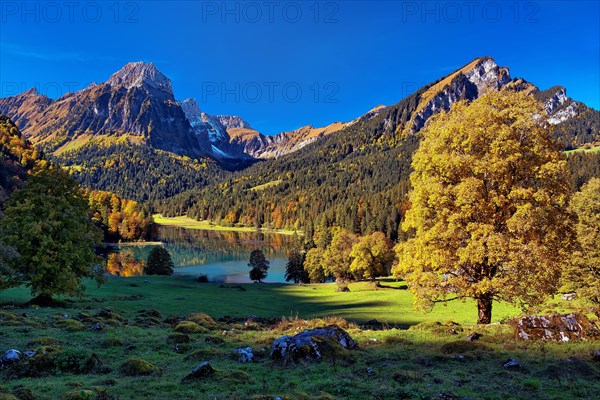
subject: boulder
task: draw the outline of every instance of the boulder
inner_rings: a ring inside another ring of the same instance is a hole
[[[271,347],[270,357],[275,360],[281,360],[286,363],[304,360],[316,360],[321,358],[325,352],[334,350],[335,345],[347,350],[358,348],[357,344],[346,331],[335,325],[326,327],[306,330],[292,337],[287,335],[282,336],[275,340]]]
[[[593,356],[593,360],[600,362],[600,348],[599,350],[595,352]]]
[[[10,349],[6,351],[3,358],[3,361],[13,362],[17,362],[21,359],[22,355],[21,351],[14,349]]]
[[[584,340],[600,337],[600,330],[593,321],[584,315],[571,313],[572,314],[557,314],[549,316],[527,316],[518,320],[515,327],[515,338],[524,340],[539,339],[559,341]]]
[[[194,380],[203,378],[212,375],[214,372],[214,370],[208,361],[204,361],[194,368],[190,374],[183,378],[182,383],[186,383]]]
[[[510,358],[503,363],[503,367],[508,370],[518,370],[522,369],[522,364],[518,361],[516,359]]]
[[[239,348],[233,351],[237,354],[239,355],[239,360],[241,363],[245,363],[252,362],[254,358],[253,349],[250,347],[247,347],[243,348]]]
[[[14,349],[10,349],[5,351],[4,355],[0,360],[0,369],[3,368],[8,367],[13,364],[15,364],[19,362],[23,356],[22,352],[21,351]]]

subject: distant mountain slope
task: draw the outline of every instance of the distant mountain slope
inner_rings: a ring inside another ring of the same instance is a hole
[[[42,145],[49,151],[54,151],[74,140],[80,145],[99,136],[133,136],[137,142],[183,155],[199,156],[207,153],[207,142],[196,137],[180,106],[175,101],[170,80],[150,63],[135,62],[128,64],[114,74],[104,83],[91,85],[87,88],[73,93],[68,93],[54,101],[47,99],[39,99],[39,95],[30,92],[0,101],[0,111],[10,116],[24,116],[17,119],[23,131],[33,143]],[[39,100],[33,103],[32,97]]]
[[[287,182],[279,176],[283,166],[291,166],[288,171],[305,171],[316,183],[324,178],[314,175],[314,171],[335,171],[335,164],[347,158],[353,158],[362,152],[393,150],[408,137],[416,135],[427,123],[430,117],[441,110],[447,110],[458,100],[472,100],[491,90],[520,90],[535,94],[544,104],[556,131],[555,135],[568,149],[600,141],[600,113],[567,97],[565,88],[557,87],[542,91],[523,79],[511,79],[508,68],[498,66],[491,57],[482,57],[472,61],[448,75],[425,86],[393,106],[379,106],[352,121],[338,122],[319,128],[308,125],[272,136],[263,135],[239,116],[209,114],[202,111],[194,99],[176,101],[169,79],[150,63],[129,63],[103,83],[51,100],[32,89],[17,96],[0,99],[0,111],[15,119],[25,136],[42,147],[58,161],[71,167],[75,174],[84,184],[96,189],[109,190],[132,199],[157,201],[190,189],[197,189],[230,177],[227,172],[243,169],[261,159],[279,159],[283,161],[262,163],[235,179],[250,180],[244,185],[259,186],[274,180]],[[114,165],[122,166],[129,172],[121,174],[114,171]],[[363,169],[362,160],[356,160],[352,168]],[[185,209],[194,202],[189,201],[177,209]],[[320,168],[310,169],[317,162]],[[363,187],[366,193],[373,188]]]
[[[0,203],[3,203],[6,198],[15,190],[21,187],[24,183],[28,173],[36,164],[41,158],[39,152],[26,140],[13,122],[6,116],[0,115]]]
[[[577,148],[586,143],[591,143],[600,142],[600,111],[595,110],[588,107],[584,103],[577,102],[567,96],[565,87],[559,86],[555,86],[544,91],[539,91],[535,92],[535,97],[540,101],[544,103],[546,111],[550,117],[549,122],[555,125],[555,138],[564,145],[567,150]]]
[[[457,100],[472,100],[491,90],[522,90],[538,94],[538,88],[522,79],[511,79],[507,68],[497,66],[491,58],[485,57],[473,61],[444,78],[423,87],[394,105],[378,109],[375,115],[360,119],[316,140],[285,156],[254,165],[202,190],[189,191],[156,205],[158,211],[166,215],[180,215],[182,209],[187,209],[187,215],[193,218],[215,220],[241,224],[304,229],[309,231],[320,225],[336,225],[365,234],[380,229],[393,239],[402,234],[399,228],[401,217],[408,206],[405,195],[411,187],[408,181],[411,159],[420,137],[418,133],[434,113],[447,109]],[[234,139],[241,138],[240,143],[253,143],[268,148],[261,136],[247,129],[237,129],[230,132]],[[547,96],[539,95],[551,117],[559,119],[561,111],[569,107],[564,100],[561,107],[553,107],[554,95],[546,92]],[[559,127],[577,116],[574,114],[555,126]],[[588,172],[581,171],[582,178]],[[599,158],[591,158],[597,163]]]

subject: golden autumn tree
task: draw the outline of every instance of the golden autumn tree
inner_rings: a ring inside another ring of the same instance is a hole
[[[374,280],[377,276],[387,276],[389,273],[389,269],[393,262],[395,257],[391,240],[385,236],[383,232],[375,232],[370,235],[363,236],[359,240],[352,248],[350,256],[353,260],[350,266],[350,270],[357,278],[361,278]]]
[[[577,249],[573,253],[571,261],[563,276],[565,284],[562,289],[575,291],[580,295],[600,306],[600,178],[593,178],[580,189],[571,199],[571,208],[577,216],[576,230],[577,234]]]
[[[556,290],[563,261],[567,259],[574,235],[571,226],[573,220],[568,212],[569,192],[568,170],[564,157],[550,136],[542,106],[531,96],[515,92],[492,92],[470,103],[458,101],[449,112],[438,114],[423,131],[423,139],[413,158],[411,180],[413,189],[410,195],[411,208],[406,213],[403,229],[413,233],[412,238],[397,246],[399,262],[393,271],[394,275],[404,277],[415,296],[415,306],[424,309],[431,308],[436,302],[472,298],[477,301],[478,313],[477,323],[491,323],[493,301],[499,300],[522,306],[541,303],[546,295]]]

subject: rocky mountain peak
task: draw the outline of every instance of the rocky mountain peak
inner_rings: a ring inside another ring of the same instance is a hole
[[[187,99],[182,101],[178,101],[184,112],[188,118],[188,119],[192,116],[199,118],[201,114],[201,111],[199,106],[197,102],[194,98],[189,98]]]
[[[173,92],[171,82],[163,73],[159,71],[153,63],[139,62],[130,62],[110,77],[107,83],[114,87],[117,86],[122,86],[128,89],[135,87],[148,87],[172,94]]]
[[[40,95],[39,91],[34,87],[33,87],[28,90],[22,93],[21,92],[21,96],[39,95]]]
[[[235,128],[241,128],[252,129],[249,123],[240,117],[232,115],[216,115],[212,117],[217,119],[220,123],[228,129]]]

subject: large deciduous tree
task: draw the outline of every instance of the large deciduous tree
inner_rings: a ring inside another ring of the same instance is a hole
[[[500,300],[520,305],[541,303],[546,295],[556,290],[563,261],[567,259],[573,239],[572,220],[567,209],[570,193],[566,160],[551,138],[542,105],[526,94],[514,92],[491,92],[470,103],[458,101],[451,110],[437,115],[423,131],[422,141],[413,158],[411,180],[413,189],[410,195],[411,208],[406,213],[403,229],[414,233],[413,237],[397,247],[399,262],[392,272],[405,278],[414,294],[416,305],[426,309],[441,301],[469,298],[476,298],[478,309],[477,323],[491,323],[493,301]]]
[[[91,277],[100,281],[103,273],[99,259],[93,249],[101,241],[102,233],[90,219],[88,202],[77,182],[72,179],[68,173],[55,166],[42,164],[36,168],[25,186],[12,195],[5,205],[5,214],[0,224],[2,240],[17,251],[19,256],[7,260],[16,274],[13,282],[27,284],[38,302],[42,303],[51,301],[51,296],[57,294],[78,295],[83,292],[82,278]]]
[[[389,270],[395,257],[391,240],[385,236],[382,232],[375,232],[370,235],[363,236],[352,248],[350,255],[353,260],[350,266],[350,270],[357,278],[361,278],[374,280],[377,276],[384,276],[389,274]]]
[[[574,290],[597,305],[600,305],[600,178],[593,178],[588,182],[573,197],[571,201],[571,207],[577,216],[576,228],[578,245],[570,263],[564,274],[565,290]]]
[[[350,271],[350,266],[352,262],[352,258],[350,255],[352,248],[358,241],[358,236],[346,230],[342,229],[335,233],[330,244],[325,251],[323,255],[323,259],[322,263],[326,274],[334,276],[337,282],[346,282],[352,279],[352,274]]]
[[[307,251],[304,262],[304,268],[311,283],[321,283],[325,282],[327,277],[325,270],[323,266],[323,257],[325,250],[321,248],[316,247]]]

